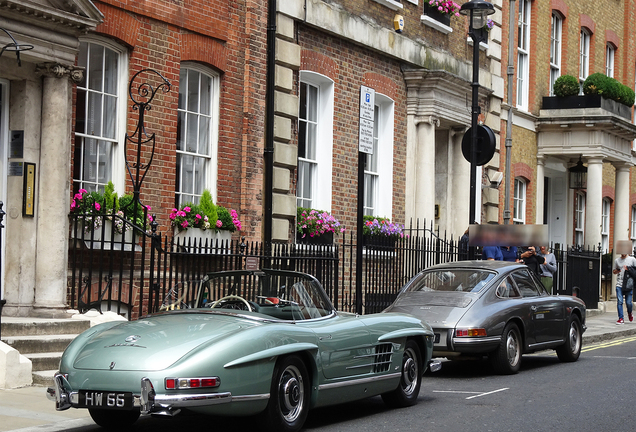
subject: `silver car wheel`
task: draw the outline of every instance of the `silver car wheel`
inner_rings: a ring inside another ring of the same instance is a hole
[[[573,355],[579,352],[581,347],[581,337],[577,323],[572,322],[569,328],[569,332],[568,336],[570,341],[570,348]]]
[[[511,331],[507,333],[506,348],[508,360],[511,366],[516,366],[519,361],[520,357],[520,352],[519,341],[516,336],[516,332]]]
[[[301,373],[297,367],[293,365],[289,365],[282,373],[278,384],[279,392],[281,414],[287,422],[294,422],[299,416],[303,409],[305,403],[305,399],[303,377]]]
[[[403,390],[405,395],[411,395],[418,387],[417,385],[420,378],[417,355],[411,348],[404,351],[404,354],[402,372],[402,380]]]

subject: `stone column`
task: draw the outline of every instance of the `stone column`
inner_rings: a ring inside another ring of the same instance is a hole
[[[544,169],[545,161],[545,156],[538,156],[537,159],[536,189],[536,207],[535,224],[543,224],[544,203],[545,187]]]
[[[439,120],[433,116],[415,118],[415,125],[417,129],[417,150],[415,164],[415,176],[416,180],[415,189],[415,218],[420,220],[420,227],[425,220],[427,225],[434,221],[435,213],[435,133],[436,127],[439,127]]]
[[[616,172],[615,179],[615,198],[614,221],[614,242],[621,240],[630,240],[630,189],[630,170],[631,164],[627,163],[615,163]],[[609,245],[610,251],[614,245]]]
[[[602,182],[603,158],[589,158],[587,162],[588,173],[587,178],[587,189],[585,219],[585,236],[584,243],[587,248],[596,250],[601,241],[602,205]]]
[[[72,81],[79,82],[82,78],[84,70],[70,66],[65,66],[55,63],[38,64],[37,71],[43,78],[42,115],[40,153],[40,159],[37,169],[37,191],[36,200],[37,222],[37,239],[35,269],[35,299],[33,312],[35,316],[52,317],[63,316],[66,305],[69,222],[68,217],[70,198],[71,129],[72,109]]]
[[[462,139],[467,129],[466,127],[452,128],[449,134],[449,143],[452,147],[453,160],[449,167],[449,174],[451,185],[451,195],[448,204],[448,211],[452,211],[450,229],[449,233],[452,234],[458,238],[462,235],[469,224],[470,179],[470,164],[464,157],[462,151]]]

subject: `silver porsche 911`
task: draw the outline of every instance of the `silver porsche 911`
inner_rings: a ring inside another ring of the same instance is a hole
[[[461,261],[433,266],[419,273],[402,288],[396,300],[386,311],[409,313],[429,323],[435,334],[433,356],[453,358],[457,356],[488,356],[496,372],[502,374],[513,374],[519,371],[522,354],[553,348],[561,361],[572,362],[578,360],[582,344],[582,335],[585,330],[586,307],[583,301],[576,297],[548,294],[537,276],[523,264],[495,261]]]

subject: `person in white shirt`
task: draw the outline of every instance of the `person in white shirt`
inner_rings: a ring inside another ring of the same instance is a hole
[[[636,258],[629,256],[626,254],[621,254],[620,257],[616,258],[614,265],[613,273],[617,275],[616,289],[617,303],[618,319],[616,323],[618,325],[624,324],[623,301],[623,297],[625,297],[625,303],[627,307],[628,317],[629,321],[633,322],[632,307],[632,300],[633,290],[625,291],[623,289],[623,279],[626,273],[626,268],[629,266],[636,266]]]
[[[547,291],[551,294],[553,293],[553,277],[557,270],[557,264],[556,259],[554,254],[550,252],[548,247],[544,246],[540,246],[540,251],[538,255],[543,257],[545,261],[543,264],[540,264],[540,276],[541,280]]]

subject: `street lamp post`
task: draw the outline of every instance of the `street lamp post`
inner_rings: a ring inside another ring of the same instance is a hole
[[[480,111],[478,96],[479,86],[479,45],[483,38],[481,30],[487,22],[487,16],[495,12],[493,5],[483,0],[472,0],[461,5],[460,14],[469,16],[469,35],[473,42],[473,76],[471,85],[472,89],[472,103],[470,159],[470,193],[469,224],[474,224],[476,221],[476,190],[477,142],[478,132],[477,128]]]

